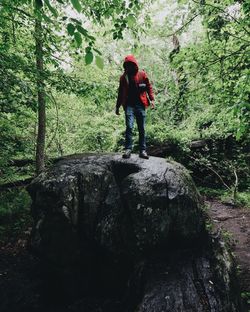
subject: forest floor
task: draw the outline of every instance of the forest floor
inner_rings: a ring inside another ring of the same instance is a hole
[[[245,207],[245,208],[234,207],[233,205],[225,204],[215,199],[206,199],[205,202],[208,208],[208,213],[212,221],[213,227],[213,231],[221,232],[224,239],[228,242],[230,246],[236,261],[241,294],[246,306],[246,310],[250,312],[250,209]]]
[[[42,273],[39,269],[39,260],[30,253],[27,249],[27,241],[30,234],[31,224],[27,224],[23,232],[16,237],[0,242],[0,311],[5,312],[15,312],[30,311],[39,312],[44,311],[48,312],[71,311],[71,308],[66,308],[50,302],[47,294],[45,297],[43,291],[46,287],[42,280]],[[221,232],[224,237],[230,244],[235,256],[237,265],[239,269],[239,280],[241,289],[241,293],[247,303],[250,298],[250,208],[236,208],[225,204],[215,199],[210,199],[206,198],[205,202],[208,208],[208,213],[211,218],[213,225],[213,230]],[[54,297],[53,293],[50,298]]]

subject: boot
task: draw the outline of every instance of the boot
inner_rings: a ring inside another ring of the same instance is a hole
[[[139,157],[145,159],[149,159],[149,156],[148,156],[146,151],[144,150],[139,153]]]
[[[131,150],[130,149],[126,149],[122,157],[126,159],[130,158],[131,154]]]

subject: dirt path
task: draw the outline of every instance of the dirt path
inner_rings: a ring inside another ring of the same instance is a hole
[[[238,208],[228,205],[222,203],[214,199],[212,200],[205,200],[205,202],[208,207],[208,212],[213,222],[215,232],[216,231],[221,231],[224,237],[230,242],[231,248],[235,256],[237,265],[239,269],[239,279],[241,290],[242,295],[245,297],[245,301],[247,306],[247,311],[250,311],[250,304],[247,304],[248,299],[250,303],[250,208]]]

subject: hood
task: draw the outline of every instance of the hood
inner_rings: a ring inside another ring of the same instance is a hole
[[[125,63],[130,62],[134,63],[136,65],[137,69],[137,72],[139,68],[138,63],[135,57],[131,54],[132,55],[127,55],[124,60],[123,67]]]

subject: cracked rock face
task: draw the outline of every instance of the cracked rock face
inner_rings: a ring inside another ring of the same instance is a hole
[[[33,248],[46,253],[53,258],[53,251],[58,251],[62,259],[66,258],[64,252],[73,252],[74,245],[93,241],[102,248],[115,255],[135,255],[142,254],[151,250],[163,248],[172,242],[178,241],[182,244],[189,244],[199,237],[204,230],[204,220],[198,195],[193,182],[185,168],[176,162],[168,162],[164,159],[152,157],[148,160],[143,160],[134,155],[128,160],[122,159],[120,155],[92,155],[65,159],[58,162],[51,170],[38,176],[31,184],[28,189],[33,201],[32,208],[35,224],[32,240]]]

